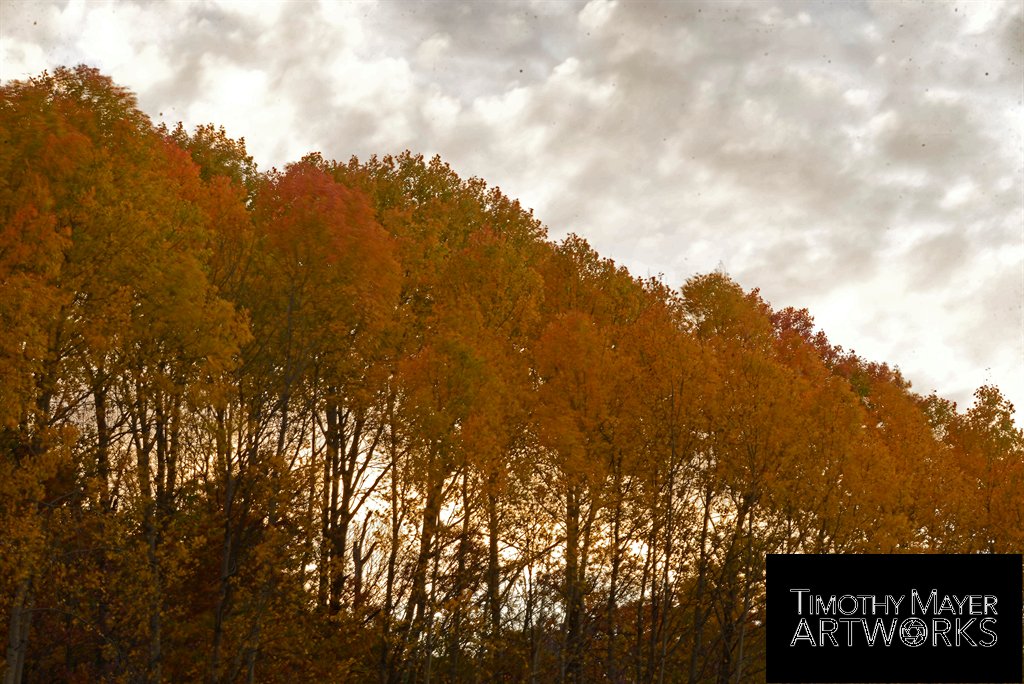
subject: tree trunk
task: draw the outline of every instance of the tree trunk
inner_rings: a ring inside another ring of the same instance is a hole
[[[224,411],[217,411],[217,438],[218,465],[225,481],[224,527],[218,597],[214,617],[214,629],[209,677],[210,683],[215,684],[220,681],[222,656],[223,626],[231,596],[232,561],[234,542],[234,529],[232,519],[236,486],[232,463],[232,449],[228,438]]]
[[[618,621],[617,616],[617,593],[622,551],[621,546],[622,491],[621,462],[620,458],[613,457],[613,494],[615,501],[612,524],[612,540],[610,578],[606,609],[607,615],[607,647],[605,669],[608,677],[613,681],[617,681],[619,677],[616,648],[617,642]]]
[[[6,655],[6,669],[4,675],[4,684],[20,684],[23,677],[34,598],[32,587],[32,578],[28,576],[18,582],[10,614],[8,632],[8,645]]]
[[[705,618],[703,614],[703,603],[706,586],[708,560],[707,543],[711,513],[711,505],[712,493],[709,485],[706,489],[703,503],[704,507],[701,533],[699,539],[700,550],[698,565],[698,579],[693,602],[693,634],[690,658],[688,682],[692,684],[697,683],[697,659],[702,656],[703,640],[703,633]]]
[[[107,418],[107,388],[102,368],[97,371],[98,376],[93,383],[93,392],[94,414],[96,429],[96,467],[100,490],[99,497],[99,507],[103,517],[100,523],[104,527],[113,509],[113,500],[110,487],[110,460],[109,455],[111,440],[111,432]],[[98,594],[97,617],[97,630],[100,634],[107,635],[108,607],[105,593],[101,590]],[[102,639],[97,645],[94,660],[96,671],[105,675],[109,675]],[[108,553],[104,546],[97,551],[97,565],[101,577],[105,577],[108,570]]]
[[[468,468],[464,468],[462,477],[461,496],[462,500],[463,516],[457,551],[457,560],[453,591],[455,603],[452,628],[449,643],[450,681],[459,681],[458,677],[461,655],[464,600],[467,584],[465,576],[467,563],[470,522],[470,505]]]
[[[398,464],[398,450],[396,436],[393,427],[393,401],[389,399],[388,413],[391,420],[392,429],[388,430],[390,462],[390,546],[388,555],[384,607],[381,632],[380,663],[380,684],[389,684],[395,680],[396,675],[392,653],[392,625],[394,621],[395,604],[394,591],[397,568],[398,547],[400,542],[401,522],[399,507]]]
[[[577,487],[572,487],[567,495],[566,512],[565,605],[565,630],[566,638],[561,670],[561,681],[575,684],[580,681],[581,671],[581,645],[582,599],[580,547],[580,512],[579,493]]]
[[[410,622],[410,643],[419,637],[422,620],[426,611],[427,597],[426,592],[426,578],[434,548],[434,538],[438,527],[444,478],[439,472],[431,475],[424,507],[421,525],[420,548],[414,568],[412,587],[409,604],[407,608],[406,622]]]
[[[162,680],[162,598],[163,594],[162,579],[157,555],[158,541],[158,532],[152,504],[149,504],[146,515],[145,528],[147,543],[147,557],[153,582],[155,586],[149,608],[149,628],[150,632],[149,657],[147,672],[147,681],[151,684],[159,684]]]
[[[329,486],[330,492],[328,509],[323,517],[327,524],[324,542],[328,549],[327,567],[328,587],[328,609],[330,614],[337,614],[340,610],[342,585],[344,581],[343,569],[347,560],[345,553],[346,537],[346,530],[339,528],[339,519],[344,517],[340,507],[339,497],[341,486],[341,453],[344,446],[343,428],[337,402],[330,401],[326,409],[326,420],[327,428],[326,441],[329,482],[325,482],[325,487]]]
[[[488,538],[488,562],[486,575],[488,618],[492,642],[496,648],[499,637],[501,610],[500,597],[500,572],[498,546],[498,520],[497,497],[492,484],[487,496],[487,510],[488,520],[487,524]]]

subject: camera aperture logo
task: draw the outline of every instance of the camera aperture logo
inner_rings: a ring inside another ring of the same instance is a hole
[[[766,560],[766,676],[768,682],[1022,682],[1022,605],[1024,565],[1020,554],[960,554],[831,555],[769,554]]]
[[[803,645],[810,647],[851,647],[862,644],[871,647],[891,647],[897,637],[904,646],[917,648],[929,644],[933,647],[994,647],[997,643],[998,597],[990,594],[941,595],[933,588],[923,596],[916,588],[903,595],[846,594],[822,596],[804,588],[791,588],[790,592],[796,595],[796,613],[800,618],[790,643],[791,648]]]

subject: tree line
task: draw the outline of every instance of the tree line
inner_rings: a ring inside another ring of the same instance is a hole
[[[998,389],[983,386],[966,412],[942,397],[917,395],[897,370],[831,344],[805,310],[776,309],[720,272],[694,276],[679,288],[631,276],[574,235],[554,244],[533,214],[480,179],[462,179],[443,161],[407,153],[341,163],[313,153],[281,170],[259,171],[241,141],[212,125],[190,131],[155,126],[137,107],[135,96],[95,70],[80,66],[1,86],[0,101],[0,622],[6,630],[3,682],[641,682],[732,683],[764,681],[764,557],[773,552],[1019,552],[1024,546],[1024,438]]]

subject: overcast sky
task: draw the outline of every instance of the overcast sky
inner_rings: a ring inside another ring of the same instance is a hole
[[[339,160],[405,150],[439,155],[464,177],[476,175],[532,208],[556,240],[573,231],[639,276],[659,275],[675,286],[694,274],[722,268],[746,288],[758,287],[773,307],[807,307],[834,343],[899,367],[920,393],[936,391],[966,407],[979,384],[996,384],[1024,411],[1024,1],[888,2],[454,2],[13,2],[0,3],[0,76],[7,81],[65,64],[92,64],[138,94],[141,107],[157,121],[219,124],[245,141],[261,168],[280,167],[314,149]]]

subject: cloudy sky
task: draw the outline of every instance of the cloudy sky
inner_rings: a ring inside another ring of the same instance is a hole
[[[660,275],[674,286],[694,274],[722,268],[746,288],[758,287],[773,306],[807,307],[835,344],[898,366],[922,394],[935,390],[966,407],[976,386],[994,382],[1024,411],[1024,2],[939,2],[640,2],[636,1],[408,2],[16,2],[0,2],[0,76],[19,79],[62,64],[90,63],[137,93],[141,107],[157,121],[222,124],[235,137],[243,136],[262,169],[282,165],[314,150],[341,160],[407,150],[443,156],[462,176],[478,175],[535,210],[555,240],[573,231],[639,276]]]

